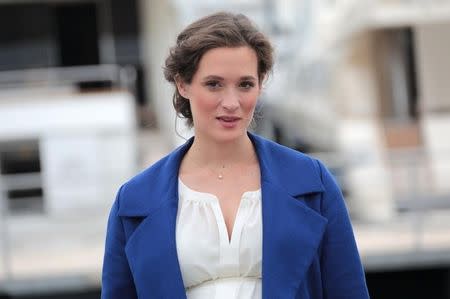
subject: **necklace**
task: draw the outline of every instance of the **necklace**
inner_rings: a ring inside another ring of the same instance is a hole
[[[225,164],[222,164],[219,169],[219,170],[214,169],[211,167],[207,165],[208,166],[203,166],[203,167],[198,163],[194,160],[191,161],[197,166],[197,167],[206,169],[209,173],[213,174],[219,180],[223,180],[224,178],[224,171],[226,167],[225,168]]]
[[[218,179],[221,180],[224,178],[223,175],[223,170],[225,169],[225,165],[222,165],[221,171],[220,169],[219,172],[217,176]]]

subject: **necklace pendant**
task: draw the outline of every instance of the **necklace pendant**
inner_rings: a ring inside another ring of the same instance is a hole
[[[223,175],[221,174],[219,174],[218,177],[219,180],[222,180],[223,179]]]

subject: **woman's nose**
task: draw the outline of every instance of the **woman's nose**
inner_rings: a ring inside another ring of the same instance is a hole
[[[239,95],[234,91],[228,91],[223,94],[221,103],[223,108],[227,110],[232,111],[236,110],[239,106]]]

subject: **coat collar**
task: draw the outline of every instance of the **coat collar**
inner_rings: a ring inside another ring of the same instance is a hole
[[[312,193],[322,192],[324,188],[321,182],[320,175],[315,167],[311,158],[305,155],[282,146],[252,133],[247,133],[255,147],[258,158],[260,164],[262,185],[266,182],[276,186],[294,197]],[[170,154],[129,181],[123,188],[132,190],[127,195],[127,200],[120,205],[119,212],[119,216],[147,216],[157,209],[166,199],[178,196],[177,187],[178,171],[182,160],[184,156],[193,143],[194,136],[185,143],[176,149]],[[146,194],[152,198],[143,198],[140,194]],[[132,192],[134,190],[140,190],[140,192]]]
[[[323,192],[324,188],[321,182],[320,174],[311,158],[258,136],[249,133],[250,138],[254,144],[260,164],[261,174],[263,231],[263,298],[293,298],[300,284],[303,280],[320,244],[327,220],[306,204],[305,195]],[[122,190],[122,197],[126,197],[126,201],[121,202],[119,208],[119,216],[132,217],[146,217],[129,240],[126,250],[132,268],[143,269],[143,265],[155,265],[165,260],[169,262],[163,274],[153,275],[147,271],[143,271],[143,285],[148,285],[152,281],[156,282],[151,294],[159,294],[163,297],[167,297],[165,292],[181,294],[184,290],[176,253],[175,228],[178,200],[178,171],[183,157],[192,144],[193,137],[186,143],[127,183]],[[140,254],[147,251],[151,245],[154,258]],[[170,287],[164,288],[164,279],[174,282]],[[157,235],[159,242],[153,241]]]

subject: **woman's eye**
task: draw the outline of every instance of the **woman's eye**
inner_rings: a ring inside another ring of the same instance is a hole
[[[247,90],[248,89],[249,89],[253,88],[255,84],[253,82],[249,81],[244,81],[240,83],[239,87],[240,87]]]
[[[209,81],[204,84],[210,89],[217,89],[221,86],[219,81]]]

